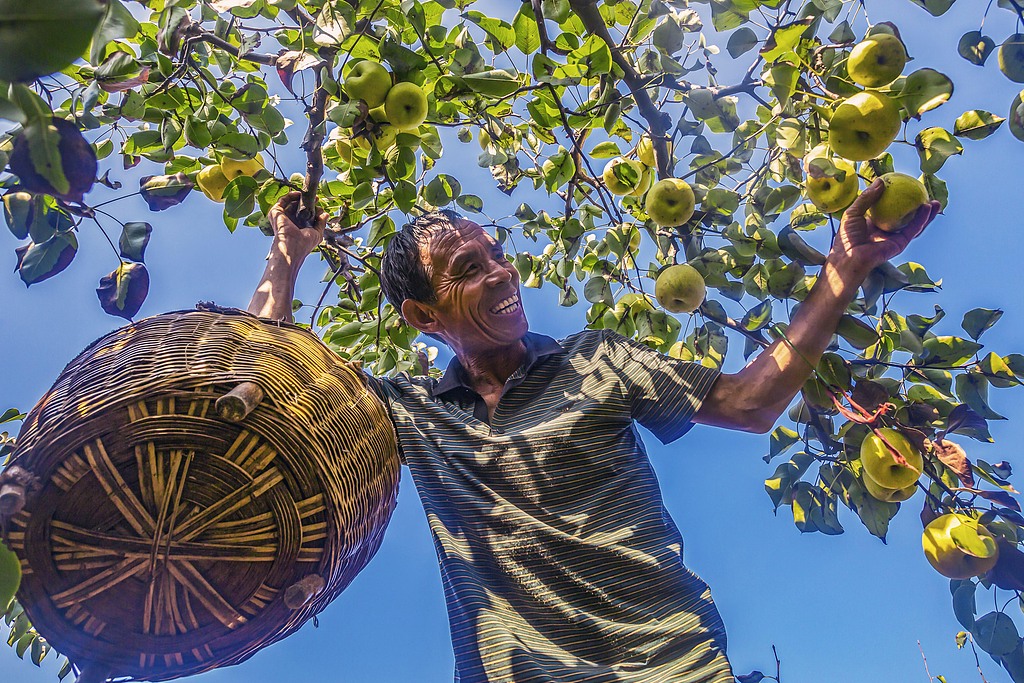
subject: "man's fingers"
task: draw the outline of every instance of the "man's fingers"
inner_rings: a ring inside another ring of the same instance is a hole
[[[868,209],[876,203],[880,197],[884,188],[884,183],[879,179],[877,179],[863,191],[846,210],[844,215],[856,217],[863,217]]]
[[[908,242],[920,235],[942,207],[938,201],[933,200],[918,208],[917,212],[912,220],[900,233],[906,236]]]

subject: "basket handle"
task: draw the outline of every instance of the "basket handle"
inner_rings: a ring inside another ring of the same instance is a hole
[[[30,496],[41,486],[38,478],[20,466],[12,465],[0,475],[0,521],[5,521],[17,515],[26,505]]]
[[[106,683],[113,674],[113,670],[108,665],[94,662],[83,663],[79,676],[76,680],[76,683]]]

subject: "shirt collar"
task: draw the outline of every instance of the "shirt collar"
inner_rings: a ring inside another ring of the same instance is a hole
[[[546,356],[564,352],[564,348],[554,339],[545,335],[529,332],[522,338],[526,349],[526,355],[520,370],[515,373],[525,376],[540,359]],[[435,387],[433,393],[435,397],[458,388],[472,389],[465,380],[465,374],[458,358],[454,357],[449,363],[444,374]]]

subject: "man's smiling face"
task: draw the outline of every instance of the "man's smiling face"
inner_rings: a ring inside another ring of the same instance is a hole
[[[529,328],[520,298],[520,278],[517,270],[506,258],[500,245],[477,224],[463,219],[455,223],[454,229],[438,229],[421,248],[421,258],[437,298],[436,302],[429,306],[440,328],[437,332],[454,348],[476,351],[509,346],[521,340]]]

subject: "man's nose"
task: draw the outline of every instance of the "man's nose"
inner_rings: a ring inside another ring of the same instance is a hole
[[[492,263],[489,271],[488,278],[492,285],[499,285],[511,282],[514,276],[513,275],[508,268],[496,263]]]

